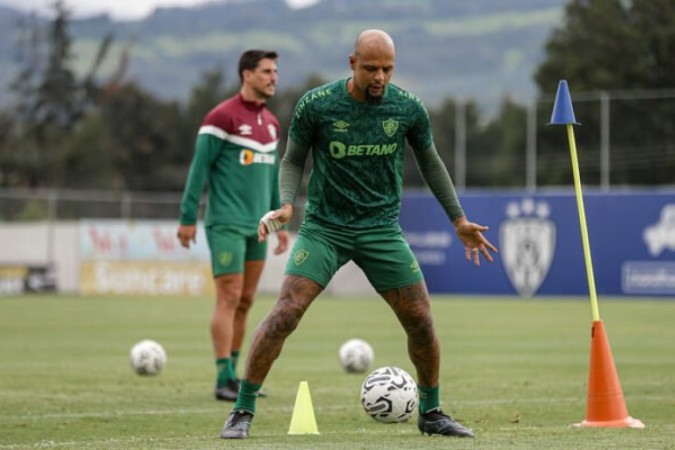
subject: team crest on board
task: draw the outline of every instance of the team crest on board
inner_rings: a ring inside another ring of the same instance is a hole
[[[544,201],[536,202],[532,199],[525,198],[518,202],[510,202],[505,209],[508,220],[504,221],[500,227],[500,249],[501,257],[509,279],[517,292],[523,297],[528,298],[535,294],[547,276],[554,255],[556,242],[556,227],[554,222],[548,219],[550,212],[550,205]]]
[[[294,256],[294,262],[296,266],[298,266],[304,263],[307,259],[309,255],[309,252],[303,249],[301,249],[296,252]]]
[[[388,137],[392,137],[396,132],[398,128],[399,124],[400,123],[396,120],[390,118],[390,119],[387,120],[382,122],[383,128],[385,133]]]
[[[657,257],[663,252],[667,250],[675,252],[675,203],[671,203],[663,206],[661,210],[659,221],[645,228],[643,232],[643,238],[651,256]]]

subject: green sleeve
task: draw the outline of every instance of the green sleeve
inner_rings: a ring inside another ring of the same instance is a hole
[[[445,211],[450,220],[452,221],[465,215],[458,198],[451,178],[436,149],[433,143],[424,151],[414,150],[414,154],[421,174],[424,180]]]
[[[277,210],[280,206],[279,179],[279,175],[280,165],[278,158],[277,160],[274,171],[272,187],[273,185],[271,200],[270,210]]]
[[[298,189],[303,178],[306,159],[309,152],[309,147],[304,146],[297,144],[289,135],[285,154],[280,164],[279,182],[280,190],[280,198],[281,204],[287,203],[294,204]]]
[[[204,189],[207,182],[213,155],[216,155],[219,146],[222,142],[217,138],[207,134],[199,134],[196,141],[194,154],[185,185],[180,208],[180,223],[183,225],[193,225],[197,223],[199,208]]]

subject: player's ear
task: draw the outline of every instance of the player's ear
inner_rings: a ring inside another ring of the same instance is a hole
[[[242,75],[243,79],[244,82],[248,82],[252,77],[255,71],[246,69],[242,71]]]
[[[354,54],[350,54],[349,57],[349,65],[351,70],[353,71],[355,70],[356,58]]]

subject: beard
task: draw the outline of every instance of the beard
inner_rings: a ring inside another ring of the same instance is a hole
[[[378,105],[382,103],[385,90],[383,88],[382,95],[378,96],[375,96],[371,95],[369,89],[365,89],[365,103],[369,105]]]
[[[271,94],[261,89],[254,89],[256,94],[259,98],[267,100],[273,97],[274,95],[274,90]]]

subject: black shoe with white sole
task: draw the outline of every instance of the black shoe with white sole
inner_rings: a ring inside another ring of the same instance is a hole
[[[214,392],[215,398],[218,400],[235,402],[237,400],[239,389],[239,384],[237,380],[230,379],[232,380],[228,380],[225,386],[219,388],[217,387]]]
[[[223,439],[246,439],[249,435],[249,431],[253,417],[253,414],[247,411],[241,410],[231,412],[221,431],[220,436]]]
[[[430,435],[437,434],[447,436],[468,437],[473,438],[474,436],[473,432],[469,429],[465,427],[448,415],[444,413],[439,409],[436,409],[424,414],[419,414],[418,421],[418,428],[422,434],[426,434]]]

